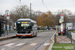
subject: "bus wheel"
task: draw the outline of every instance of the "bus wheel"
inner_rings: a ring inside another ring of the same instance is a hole
[[[22,37],[17,37],[20,38]]]

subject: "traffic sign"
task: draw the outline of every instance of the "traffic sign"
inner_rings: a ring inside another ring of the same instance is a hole
[[[7,19],[10,19],[9,15],[7,15]]]
[[[63,17],[65,16],[61,16],[61,19],[65,18]]]
[[[63,19],[59,19],[59,23],[62,23],[63,21]]]
[[[61,16],[63,16],[62,14]]]
[[[61,15],[61,19],[65,18],[63,17],[65,16]]]
[[[60,17],[62,21],[63,23],[64,21],[64,16],[62,14],[61,17]]]
[[[9,16],[8,14],[7,16]]]
[[[7,30],[9,30],[9,25],[7,25]]]

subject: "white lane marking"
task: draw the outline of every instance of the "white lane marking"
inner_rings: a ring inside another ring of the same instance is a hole
[[[20,46],[26,43],[20,43],[14,46]]]
[[[50,43],[45,43],[44,46],[46,46],[50,45]]]
[[[34,46],[38,43],[33,43],[31,44],[30,45],[30,46]]]
[[[16,43],[10,43],[3,46],[6,46],[11,47],[11,46],[15,44]]]
[[[5,50],[5,48],[0,49],[3,50]]]

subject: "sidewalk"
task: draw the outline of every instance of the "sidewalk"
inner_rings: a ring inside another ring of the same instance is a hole
[[[57,36],[57,43],[66,43],[64,44],[68,43],[71,43],[71,39],[66,36]],[[72,42],[73,44],[73,41]]]
[[[0,38],[0,40],[9,38],[14,37],[16,36],[16,32],[12,32],[14,33],[9,33],[8,36],[6,32],[4,36],[3,34]]]

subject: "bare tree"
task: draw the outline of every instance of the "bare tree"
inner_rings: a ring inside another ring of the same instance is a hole
[[[26,5],[22,5],[20,6],[16,6],[14,10],[12,10],[10,14],[10,18],[13,19],[13,20],[15,23],[17,19],[22,18],[28,18],[30,14],[29,13],[29,9]]]
[[[63,14],[64,16],[64,23],[69,22],[73,21],[72,20],[72,12],[71,14],[70,10],[65,10],[67,9],[61,11],[57,11],[57,14],[55,18],[54,16],[55,22],[57,25],[59,23],[60,15]]]

